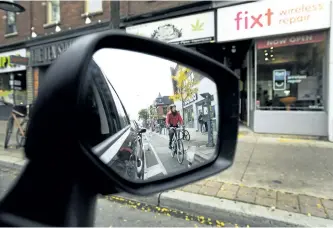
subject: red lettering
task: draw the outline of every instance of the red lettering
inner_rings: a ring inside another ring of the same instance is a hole
[[[245,29],[249,29],[249,23],[251,24],[250,29],[251,29],[257,26],[258,27],[271,26],[272,22],[272,15],[274,14],[271,9],[272,8],[268,8],[264,14],[252,15],[248,14],[248,11],[244,11],[244,12],[241,11],[237,12],[236,17],[234,20],[236,21],[236,29],[238,30]],[[267,20],[266,21],[263,15],[265,16]],[[251,22],[249,21],[250,19],[251,21]]]
[[[252,16],[251,17],[253,21],[252,25],[251,26],[252,29],[257,23],[259,25],[257,26],[263,27],[263,25],[260,21],[260,20],[262,16],[262,14],[260,14],[257,16],[258,17]]]

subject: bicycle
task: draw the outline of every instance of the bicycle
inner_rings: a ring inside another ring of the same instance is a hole
[[[179,134],[182,129],[175,127],[170,127],[170,130],[175,132],[174,133],[174,134],[171,145],[171,156],[174,157],[176,152],[177,154],[177,159],[179,164],[182,164],[184,160],[185,152],[183,143],[182,139],[179,135]]]
[[[25,145],[26,137],[26,133],[28,125],[29,120],[29,116],[27,114],[27,106],[21,105],[15,105],[17,106],[13,106],[13,108],[9,118],[7,122],[6,134],[5,137],[4,148],[7,149],[12,133],[14,125],[14,124],[18,127],[16,134],[17,148],[22,147]],[[32,106],[29,106],[29,110],[30,108]],[[21,121],[18,119],[22,119]]]
[[[190,141],[190,133],[188,132],[189,131],[184,128],[186,127],[183,127],[182,132],[182,139],[185,140]]]

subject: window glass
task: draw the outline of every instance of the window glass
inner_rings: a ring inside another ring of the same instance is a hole
[[[6,34],[16,33],[17,32],[16,21],[16,14],[13,12],[7,12],[7,19]]]
[[[103,10],[102,3],[103,5],[103,1],[101,0],[86,0],[86,11],[87,13],[100,12]]]
[[[114,102],[116,106],[118,112],[120,123],[122,127],[123,128],[129,125],[130,124],[127,117],[123,107],[120,100],[118,96],[112,87],[111,85],[110,88]]]
[[[60,22],[60,0],[52,0],[48,1],[48,23],[55,23]]]
[[[257,83],[256,87],[257,97],[257,109],[262,110],[313,111],[320,111],[324,109],[323,92],[324,63],[326,44],[325,33],[314,33],[310,34],[280,37],[262,40],[257,41]]]

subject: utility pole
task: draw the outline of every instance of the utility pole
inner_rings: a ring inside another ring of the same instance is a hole
[[[110,5],[111,9],[110,12],[111,16],[110,23],[110,28],[113,29],[119,29],[120,23],[120,1],[118,0],[112,0],[114,1],[110,1]]]

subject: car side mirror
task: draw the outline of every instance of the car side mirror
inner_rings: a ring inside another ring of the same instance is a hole
[[[239,77],[224,65],[208,57],[181,46],[171,45],[160,41],[119,32],[109,31],[92,34],[78,38],[67,51],[62,54],[50,67],[40,90],[32,111],[25,149],[26,156],[32,161],[44,159],[47,164],[50,154],[68,162],[75,161],[75,167],[80,170],[74,173],[89,173],[89,179],[83,178],[101,194],[111,193],[116,189],[139,195],[147,195],[186,185],[218,173],[230,167],[233,163],[237,141],[239,101]],[[137,138],[133,133],[129,117],[140,120],[147,129],[141,129],[139,133],[144,133],[142,143],[138,143]],[[159,168],[160,174],[154,176],[147,167],[151,161],[164,165],[168,162],[178,169]],[[196,123],[199,112],[215,113],[216,118],[200,123]],[[152,124],[158,121],[163,123],[167,120],[175,125],[168,129]],[[200,149],[209,155],[205,161],[196,161]],[[47,155],[36,148],[48,148],[53,145]],[[174,103],[177,109],[171,112],[168,107]],[[203,85],[209,85],[209,89],[204,89]],[[148,153],[141,147],[148,147]],[[186,166],[187,162],[191,162],[192,166]],[[202,147],[196,147],[198,141]],[[184,91],[180,86],[186,86]],[[184,123],[186,128],[180,128]],[[156,157],[153,161],[150,156]],[[68,153],[75,149],[76,152]],[[159,162],[164,155],[164,160]]]

